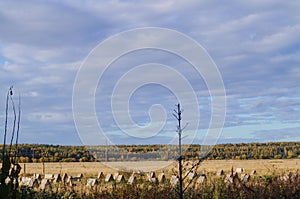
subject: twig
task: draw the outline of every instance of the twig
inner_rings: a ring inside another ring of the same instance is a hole
[[[194,168],[199,166],[201,162],[203,162],[210,154],[209,152],[208,154],[198,160],[198,162],[192,166],[184,177],[183,180],[192,172]]]
[[[15,142],[16,148],[15,158],[14,156],[15,160],[16,159],[18,151],[18,143],[19,133],[20,127],[21,111],[21,98],[19,94],[18,110],[18,117],[16,136],[16,144]]]
[[[198,162],[192,166],[184,177],[183,180],[189,175],[189,172],[190,174],[193,170],[193,169],[197,167],[197,169],[201,162],[203,162],[210,154],[209,152],[208,154],[198,160]],[[193,181],[194,180],[190,180],[186,187],[184,188],[183,192],[187,191],[186,190],[190,185]]]
[[[4,161],[5,151],[6,139],[7,131],[8,115],[8,106],[9,96],[11,93],[12,86],[11,86],[7,94],[6,101],[6,107],[5,122],[4,133],[4,137],[2,151],[2,161]]]
[[[12,97],[12,92],[10,92],[10,97],[9,97],[11,101],[12,105],[12,106],[14,117],[12,132],[12,134],[10,144],[9,152],[9,156],[11,155],[11,151],[14,137],[15,134],[16,124],[17,117],[16,112],[15,105],[14,101]]]

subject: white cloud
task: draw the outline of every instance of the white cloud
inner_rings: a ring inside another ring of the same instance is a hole
[[[298,36],[300,33],[300,25],[296,25],[294,26],[287,26],[282,28],[276,32],[266,36],[259,41],[253,43],[252,49],[257,52],[265,53],[271,51],[277,51],[284,48],[288,47],[300,41]]]
[[[158,26],[175,29],[184,33],[193,38],[207,49],[219,68],[224,80],[228,95],[228,125],[231,126],[259,122],[268,122],[268,117],[272,116],[272,120],[293,122],[297,121],[299,104],[294,99],[298,97],[299,90],[298,81],[300,74],[299,69],[299,47],[300,19],[299,12],[300,4],[296,1],[285,2],[268,0],[247,2],[233,1],[226,4],[221,4],[217,1],[199,1],[195,0],[185,1],[111,1],[107,2],[89,1],[60,1],[28,1],[24,2],[0,1],[0,63],[4,63],[0,70],[0,89],[5,91],[12,84],[23,96],[24,121],[29,128],[25,133],[43,131],[42,127],[35,123],[51,123],[54,130],[61,126],[60,121],[65,121],[69,131],[73,130],[73,124],[70,119],[72,90],[76,72],[82,61],[92,48],[111,35],[128,29],[149,26]],[[106,86],[96,96],[101,95],[105,100],[110,101],[110,90],[115,82],[129,66],[120,67],[122,63],[128,63],[139,64],[150,61],[177,67],[182,74],[188,75],[201,101],[202,121],[208,122],[210,115],[210,99],[200,97],[208,97],[205,84],[198,76],[194,76],[193,71],[181,66],[189,66],[164,54],[160,57],[150,53],[145,52],[128,58],[121,59],[121,63],[113,68],[106,77]],[[140,98],[141,102],[136,105],[135,110],[147,110],[147,99]],[[150,102],[174,100],[171,96],[154,96]],[[165,74],[161,73],[156,77],[168,79],[173,79]],[[0,94],[1,99],[5,100],[5,92]],[[144,115],[141,111],[137,111],[136,116]],[[103,121],[110,121],[107,116]],[[137,74],[137,79],[143,77]],[[150,42],[149,38],[144,39]]]
[[[52,123],[61,123],[70,122],[72,118],[73,117],[69,114],[71,113],[50,112],[31,112],[33,113],[29,113],[27,116],[28,121],[33,122],[39,122],[51,124]]]

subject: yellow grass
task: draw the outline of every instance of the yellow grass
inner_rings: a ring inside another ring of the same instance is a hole
[[[109,164],[115,168],[113,168],[99,162],[85,162],[63,163],[44,163],[44,173],[67,173],[70,175],[77,175],[78,173],[82,173],[86,176],[96,176],[100,171],[106,174],[111,173],[117,172],[117,168],[124,171],[136,171],[138,170],[147,172],[157,170],[155,169],[160,168],[159,171],[164,170],[167,174],[171,174],[173,167],[177,168],[177,162],[155,161],[141,161],[139,162],[112,162]],[[281,173],[289,171],[297,171],[300,167],[300,159],[287,159],[283,160],[209,160],[202,162],[199,168],[207,172],[213,173],[222,168],[226,172],[230,171],[232,166],[235,169],[239,167],[244,168],[246,173],[250,173],[254,168],[259,176],[260,175],[271,174],[275,172]],[[25,166],[25,170],[27,174],[31,174],[36,173],[43,174],[43,163],[20,163],[22,169],[22,173],[24,173],[24,164]],[[165,165],[169,165],[165,167]]]
[[[300,168],[300,159],[286,159],[282,160],[213,160],[205,161],[201,164],[200,168],[201,168],[209,172],[214,172],[220,169],[222,169],[226,172],[231,170],[231,167],[235,168],[233,169],[240,168],[244,168],[246,173],[250,173],[254,168],[257,172],[257,173],[262,175],[266,174],[270,174],[274,172],[275,171],[279,172],[294,171],[298,171],[296,170]]]

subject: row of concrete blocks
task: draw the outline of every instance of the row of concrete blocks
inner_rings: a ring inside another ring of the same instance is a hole
[[[27,186],[35,188],[45,189],[51,185],[51,181],[53,183],[58,183],[62,182],[67,185],[70,186],[75,186],[82,183],[83,174],[79,174],[75,177],[69,176],[66,173],[61,176],[60,174],[45,174],[43,180],[41,175],[39,174],[34,174],[33,176],[29,177],[22,177],[20,180],[20,185],[23,186]],[[119,173],[111,174],[104,175],[102,171],[98,175],[97,179],[89,178],[86,185],[92,187],[98,184],[99,181],[103,180],[106,182],[126,182],[125,177]],[[155,177],[155,173],[154,172],[150,172],[148,176],[149,176],[149,181],[154,182],[164,182],[165,180],[165,174],[163,173],[158,176],[158,178]],[[133,173],[128,180],[128,183],[131,184],[135,183],[137,178],[136,179],[137,174]]]
[[[111,174],[107,174],[105,175],[101,172],[100,171],[97,178],[106,182],[126,182],[126,180],[124,176],[119,174],[120,173]],[[160,183],[164,183],[166,180],[165,174],[163,173],[159,174],[157,178],[155,172],[151,172],[147,174],[148,181],[156,183],[156,182]],[[136,173],[132,173],[127,182],[130,184],[136,183],[137,181],[137,176],[140,174]]]
[[[46,180],[50,182],[58,183],[63,181],[63,182],[71,185],[76,183],[77,182],[81,182],[83,175],[84,174],[79,174],[75,177],[69,176],[65,173],[61,176],[60,174],[45,174],[44,177],[44,182],[48,182]],[[108,174],[105,176],[103,172],[99,172],[99,173],[96,179],[88,179],[89,182],[95,182],[93,183],[87,183],[90,184],[95,184],[97,179],[99,179],[97,180],[103,180],[106,182],[110,182],[114,181],[119,182],[124,182],[126,181],[124,176],[119,174],[119,173],[112,174]],[[163,172],[156,177],[156,176],[155,172],[151,172],[147,174],[148,180],[148,181],[153,182],[163,183],[166,182],[166,178],[164,173]],[[35,178],[38,182],[42,180],[42,176],[39,174],[34,174],[31,178],[25,177],[23,177],[21,181],[21,185],[28,185],[29,183],[31,186]],[[196,177],[198,175],[194,172],[190,172],[185,174],[186,178],[190,180]],[[137,173],[133,173],[128,180],[128,183],[132,184],[132,183],[136,182],[136,176],[138,175]],[[203,173],[200,177],[199,183],[200,182],[204,182],[206,179],[206,177]],[[177,177],[173,175],[170,180],[171,184],[174,182]],[[223,175],[223,170],[217,171],[217,175]]]
[[[43,180],[40,174],[34,174],[33,176],[29,177],[22,177],[20,181],[20,185],[27,186],[35,188],[46,189],[46,188],[51,186],[51,182],[56,183],[63,182],[67,185],[71,186],[75,186],[79,184],[82,184],[82,179],[83,175],[81,174],[77,175],[76,177],[68,176],[67,174],[63,174],[62,176],[59,174],[45,174]],[[104,175],[103,171],[102,173],[101,171],[96,178],[91,178],[87,179],[87,181],[86,185],[92,187],[93,187],[99,183],[99,181],[110,182],[116,182],[120,183],[121,182],[125,183],[126,181],[125,176],[118,173],[113,174],[109,174],[111,173]],[[160,173],[157,177],[155,173],[156,172],[152,172],[148,173],[147,178],[149,182],[158,183],[164,183],[167,181],[166,177],[164,173]],[[138,174],[136,173],[132,173],[132,174],[127,181],[127,183],[132,184],[137,183],[137,178]],[[170,180],[171,185],[172,183],[173,185],[178,177],[174,175],[173,175]],[[191,175],[190,173],[187,178],[191,178],[192,173]],[[206,180],[206,175],[205,178]]]
[[[102,172],[98,174],[98,179],[92,179],[93,178],[88,179],[87,182],[87,186],[93,187],[93,186],[97,185],[98,181],[96,180],[101,179],[99,180],[103,180],[106,182],[126,182],[126,180],[123,175],[119,175],[118,173],[112,174],[108,174],[105,176]],[[160,173],[157,177],[155,173],[156,172],[151,172],[147,174],[147,181],[154,183],[163,183],[168,182],[164,173]],[[132,184],[137,183],[137,178],[138,174],[134,173],[129,177],[129,178],[127,182],[128,184]],[[179,177],[175,175],[172,175],[170,179],[170,184],[175,186],[179,181]],[[187,180],[191,180],[195,178],[198,175],[194,172],[189,172],[191,173],[186,173],[186,176]],[[207,179],[205,174],[201,174],[203,175],[198,176],[197,183],[204,183],[206,180]]]
[[[62,179],[59,174],[52,174],[54,175],[48,174],[50,175],[45,175],[44,179],[40,179],[40,175],[35,175],[31,177],[22,177],[20,183],[21,185],[35,188],[39,188],[43,190],[51,187],[51,182],[59,182],[64,181],[67,185],[72,186],[76,186],[76,184],[82,183],[81,181],[83,176],[84,175],[80,174],[75,177],[63,175]],[[103,180],[106,182],[127,182],[124,176],[117,173],[113,175],[108,173],[105,177],[101,171],[97,178],[91,178],[87,179],[86,186],[92,187],[96,186],[99,182],[99,180]],[[207,178],[205,174],[198,175],[194,172],[190,172],[183,176],[184,180],[193,180],[197,177],[196,184],[202,184],[206,182]],[[165,183],[167,179],[166,178],[164,173],[162,173],[156,177],[155,172],[151,172],[147,175],[148,181],[156,183]],[[235,180],[238,179],[238,172],[234,172],[226,175],[224,181],[229,184],[234,183]],[[288,180],[292,181],[298,178],[298,173],[289,173],[279,178],[283,181],[288,181]],[[250,179],[250,174],[242,173],[239,179],[243,183],[247,183]],[[173,174],[170,179],[170,183],[173,187],[179,183],[179,177]],[[133,173],[128,180],[127,183],[132,184],[137,183],[137,174]]]
[[[239,179],[238,174],[239,173],[235,172],[234,173],[226,175],[224,180],[225,182],[230,184],[234,183],[234,181],[238,179],[241,181],[239,182],[245,183],[249,182],[251,177],[253,174],[251,175],[244,173],[241,174]],[[299,177],[297,173],[293,173],[289,172],[288,173],[284,175],[279,177],[279,181],[280,180],[284,182],[295,182],[298,178]]]
[[[235,172],[237,173],[241,173],[245,172],[245,169],[243,168],[236,168]],[[218,176],[224,175],[225,174],[223,169],[221,169],[217,171],[216,174]],[[256,170],[252,170],[250,173],[250,175],[255,175],[256,174]]]
[[[60,174],[45,174],[43,180],[42,177],[40,174],[33,174],[33,176],[29,177],[22,177],[20,180],[20,185],[23,186],[27,186],[35,188],[45,189],[51,185],[51,182],[56,183],[64,182],[65,184],[71,183],[71,184],[75,182],[75,181],[79,182],[82,180],[83,176],[83,174],[78,174],[76,177],[68,176],[66,173],[61,176]]]
[[[233,172],[235,173],[227,174],[225,177],[224,182],[230,184],[234,183],[235,180],[238,180],[239,178],[240,182],[245,183],[249,182],[250,178],[250,175],[245,173],[242,173],[240,177],[240,178],[238,177],[238,173],[237,172]]]
[[[20,184],[23,185],[33,187],[39,187],[43,189],[50,185],[50,182],[58,183],[63,182],[67,185],[72,186],[76,186],[76,184],[82,183],[83,174],[79,174],[75,177],[69,176],[66,173],[61,176],[60,174],[45,174],[42,180],[40,174],[34,174],[31,178],[27,177],[22,177]],[[126,182],[126,178],[118,173],[112,174],[106,174],[105,176],[103,172],[99,172],[97,178],[91,178],[87,179],[87,184],[85,185],[92,187],[96,185],[101,181],[110,182]],[[194,172],[189,172],[183,175],[184,180],[191,180],[197,177],[196,183],[201,184],[206,182],[207,178],[205,174],[198,175]],[[155,183],[166,183],[166,178],[164,172],[160,173],[156,178],[155,172],[151,172],[147,174],[148,181]],[[225,176],[225,182],[232,183],[237,176],[237,174],[246,171],[242,168],[236,168],[236,172],[229,174]],[[170,185],[176,185],[179,181],[179,177],[173,174],[170,179]],[[133,173],[127,181],[130,184],[136,183],[137,179],[137,173]],[[241,182],[248,182],[250,178],[250,175],[243,173],[241,175]],[[222,169],[217,171],[216,175],[218,176],[225,175]],[[256,174],[256,170],[252,170],[251,175]]]

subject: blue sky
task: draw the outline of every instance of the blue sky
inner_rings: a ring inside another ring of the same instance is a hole
[[[130,29],[148,27],[158,27],[176,30],[192,38],[205,48],[220,71],[226,91],[226,117],[223,131],[218,142],[222,143],[235,142],[300,141],[300,111],[300,80],[300,3],[296,1],[231,1],[227,2],[190,0],[186,1],[73,1],[0,1],[0,90],[0,113],[1,129],[3,129],[6,91],[12,85],[22,98],[22,116],[20,142],[27,143],[71,144],[82,144],[73,120],[72,103],[73,86],[79,69],[87,55],[101,42],[111,36]],[[135,91],[129,101],[129,110],[133,121],[142,126],[150,122],[148,111],[153,104],[159,104],[164,107],[165,125],[160,133],[150,139],[136,139],[125,135],[118,130],[110,112],[111,92],[118,80],[133,66],[150,63],[158,63],[173,67],[188,78],[197,95],[200,114],[199,134],[205,134],[211,115],[211,99],[202,76],[194,76],[194,72],[185,61],[165,52],[145,50],[131,53],[116,61],[106,72],[95,93],[95,102],[97,119],[112,143],[138,144],[157,143],[169,143],[174,137],[176,126],[172,113],[177,100],[172,91],[158,85],[146,85]],[[186,112],[184,123],[192,121]],[[167,74],[163,73],[159,76],[168,79]],[[203,137],[199,136],[195,141],[197,143]],[[189,106],[182,103],[183,108]]]

